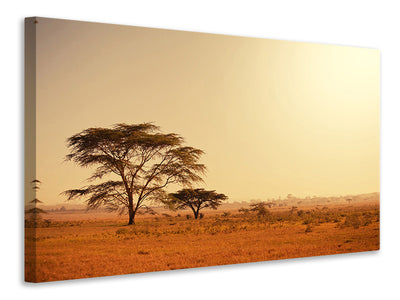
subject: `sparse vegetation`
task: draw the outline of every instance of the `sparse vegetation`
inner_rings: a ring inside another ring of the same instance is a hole
[[[52,221],[46,226],[43,222],[36,228],[35,235],[26,234],[27,244],[34,240],[36,247],[36,274],[31,273],[32,267],[27,259],[26,276],[37,281],[46,281],[164,270],[281,259],[299,257],[375,250],[379,249],[379,205],[340,206],[330,205],[325,208],[303,207],[292,213],[292,206],[271,208],[259,203],[253,203],[247,207],[218,213],[207,212],[207,218],[194,219],[192,214],[173,214],[143,215],[139,216],[135,226],[126,226],[119,216],[98,218],[89,221],[84,213],[74,218],[72,213],[67,221],[65,212],[49,212],[48,217]]]

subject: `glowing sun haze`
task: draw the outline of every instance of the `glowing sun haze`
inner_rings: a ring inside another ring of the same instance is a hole
[[[154,122],[165,133],[174,132],[184,137],[188,145],[206,151],[201,161],[208,167],[204,186],[229,196],[231,201],[283,196],[290,193],[296,196],[354,194],[379,191],[379,81],[380,58],[378,50],[370,49],[166,30],[38,18],[37,28],[37,178],[44,183],[37,197],[46,204],[62,203],[66,198],[59,195],[62,191],[83,186],[94,169],[84,169],[71,162],[64,162],[67,138],[89,127],[108,127],[117,123],[130,123]]]

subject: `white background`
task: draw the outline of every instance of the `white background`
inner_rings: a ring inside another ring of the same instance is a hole
[[[251,299],[255,298],[284,299],[399,299],[400,293],[397,286],[400,282],[399,229],[398,217],[400,213],[399,184],[400,90],[400,26],[399,9],[394,1],[263,1],[139,1],[34,1],[7,1],[2,2],[0,71],[1,77],[1,169],[2,210],[1,217],[0,294],[3,299],[68,299],[72,298],[109,299],[159,298],[174,299]],[[23,158],[23,17],[38,16],[205,32],[277,39],[378,48],[381,52],[381,251],[372,253],[352,254],[197,269],[60,282],[34,285],[23,283],[23,242],[22,238]]]

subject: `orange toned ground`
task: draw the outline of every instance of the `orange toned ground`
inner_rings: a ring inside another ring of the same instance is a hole
[[[186,219],[186,212],[169,216],[161,215],[148,217],[140,216],[134,226],[126,226],[126,217],[113,217],[105,213],[90,214],[82,212],[68,213],[55,212],[47,214],[44,218],[50,221],[36,229],[36,238],[31,236],[35,234],[35,229],[27,228],[26,243],[32,247],[36,241],[37,273],[33,273],[35,251],[31,248],[27,253],[27,259],[32,262],[26,265],[26,280],[39,282],[124,274],[220,265],[332,254],[375,250],[379,250],[379,203],[374,203],[348,205],[344,204],[314,207],[300,207],[292,211],[288,208],[272,208],[270,215],[260,217],[252,213],[242,214],[238,210],[226,211],[204,211],[205,217],[200,220]]]

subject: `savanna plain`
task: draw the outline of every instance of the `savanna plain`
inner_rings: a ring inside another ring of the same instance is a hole
[[[126,226],[126,217],[105,212],[78,210],[51,210],[33,225],[27,224],[25,231],[26,255],[25,276],[28,281],[39,282],[158,271],[243,263],[333,254],[379,250],[379,193],[356,202],[337,201],[333,203],[287,203],[275,204],[262,202],[245,205],[224,204],[219,210],[205,210],[200,219],[194,219],[189,211],[171,212],[160,208],[155,215],[143,215],[138,217],[135,225]]]

